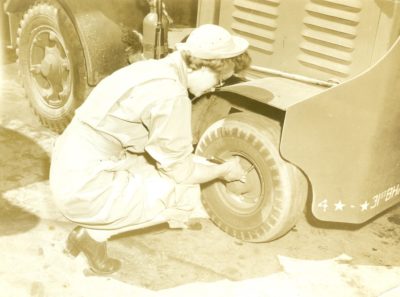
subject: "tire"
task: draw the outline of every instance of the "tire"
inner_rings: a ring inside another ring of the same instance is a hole
[[[202,136],[196,148],[196,154],[209,158],[214,157],[221,159],[226,159],[235,155],[241,157],[241,165],[249,171],[245,183],[237,182],[226,183],[220,180],[202,185],[202,200],[205,208],[213,222],[224,231],[233,236],[244,241],[255,242],[262,242],[271,241],[287,233],[295,224],[299,216],[304,209],[307,196],[307,180],[299,169],[281,158],[278,149],[280,134],[280,128],[279,123],[260,116],[243,113],[230,114],[226,119],[218,121],[209,127]]]
[[[87,75],[82,47],[74,26],[64,10],[57,3],[38,3],[27,10],[22,19],[17,34],[17,49],[19,70],[25,90],[31,106],[43,125],[56,132],[62,132],[71,120],[75,110],[82,102],[88,93]]]

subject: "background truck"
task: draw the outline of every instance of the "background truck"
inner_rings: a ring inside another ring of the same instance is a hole
[[[400,38],[400,10],[398,0],[299,0],[294,1],[272,0],[197,0],[165,3],[169,13],[179,27],[192,27],[205,23],[216,23],[249,40],[253,64],[244,77],[230,79],[225,86],[212,93],[193,99],[192,127],[197,154],[216,160],[239,156],[248,173],[246,183],[217,181],[203,186],[203,203],[211,218],[221,229],[242,240],[256,242],[273,240],[283,235],[293,227],[308,201],[313,215],[323,221],[359,224],[367,221],[400,201],[400,97]],[[64,0],[33,4],[24,1],[10,0],[5,5],[11,23],[11,46],[18,49],[19,64],[25,87],[35,110],[46,125],[61,131],[70,118],[75,108],[99,80],[126,63],[119,25],[121,22],[140,31],[147,6],[139,1],[82,1]]]
[[[44,125],[57,132],[61,132],[69,122],[75,110],[87,96],[91,89],[103,78],[128,63],[128,57],[125,51],[127,46],[122,40],[123,28],[127,28],[141,32],[144,18],[149,12],[149,4],[147,0],[54,0],[46,1],[24,0],[2,0],[2,44],[10,50],[16,51],[21,78],[28,98],[34,111]],[[163,0],[174,21],[173,27],[195,27],[197,4],[197,0],[180,1],[176,0]]]

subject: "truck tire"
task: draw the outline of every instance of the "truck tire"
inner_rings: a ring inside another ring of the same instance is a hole
[[[202,185],[202,200],[205,208],[213,222],[224,231],[231,235],[244,241],[255,242],[262,242],[271,241],[287,233],[295,224],[305,205],[308,187],[306,178],[298,168],[282,159],[278,150],[280,131],[279,123],[260,116],[244,113],[230,114],[226,119],[219,120],[209,127],[202,136],[196,148],[196,154],[209,158],[213,157],[224,160],[234,156],[239,156],[243,167],[248,171],[245,184],[239,181],[229,183],[219,180]]]
[[[70,121],[76,108],[80,105],[88,93],[87,75],[83,50],[73,24],[62,7],[55,3],[37,3],[26,11],[21,21],[17,34],[17,50],[20,75],[31,106],[43,125],[56,132],[62,132]]]

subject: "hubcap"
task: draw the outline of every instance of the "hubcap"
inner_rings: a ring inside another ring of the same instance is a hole
[[[243,154],[233,154],[229,156],[222,156],[221,155],[222,159],[227,159],[233,156],[236,156],[240,157],[240,163],[247,172],[245,182],[237,181],[221,184],[220,190],[225,198],[225,202],[228,206],[236,212],[246,214],[255,211],[260,205],[263,194],[264,189],[260,174],[258,168],[251,162],[249,157]]]
[[[60,36],[52,30],[42,28],[33,36],[30,52],[30,60],[29,62],[32,82],[46,105],[51,108],[58,108],[63,106],[67,101],[71,93],[72,83],[70,64],[65,47]]]

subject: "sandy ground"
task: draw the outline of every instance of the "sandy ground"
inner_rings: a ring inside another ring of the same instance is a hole
[[[0,254],[0,296],[299,296],[303,297],[326,296],[368,296],[400,297],[400,207],[395,207],[363,226],[348,227],[321,223],[306,217],[301,218],[295,229],[284,237],[271,243],[253,244],[239,241],[222,232],[208,220],[201,220],[199,230],[171,230],[163,225],[118,236],[110,242],[110,253],[122,259],[123,266],[120,272],[108,277],[95,276],[87,270],[85,259],[81,257],[74,259],[63,253],[65,239],[68,233],[74,226],[60,215],[54,206],[48,184],[48,169],[52,146],[57,135],[41,126],[32,114],[16,75],[17,71],[15,63],[1,66],[0,123],[0,194]]]

